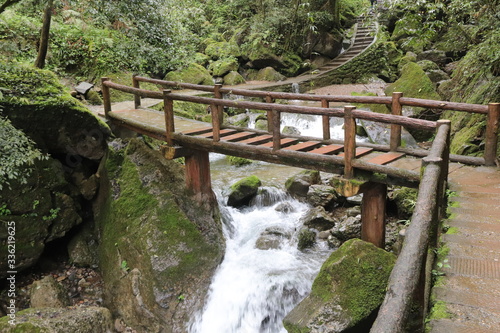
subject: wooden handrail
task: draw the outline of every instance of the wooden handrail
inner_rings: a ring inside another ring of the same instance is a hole
[[[350,96],[316,95],[260,91],[220,87],[219,94],[230,94],[263,98],[268,102],[277,99],[291,99],[309,101],[320,101],[325,111],[321,112],[316,108],[308,108],[311,112],[301,111],[297,109],[280,109],[281,104],[275,104],[272,109],[263,105],[259,108],[268,111],[268,121],[273,119],[272,110],[278,111],[277,116],[282,112],[317,114],[323,117],[323,139],[328,140],[328,134],[325,129],[330,117],[343,117],[343,110],[339,109],[328,108],[330,102],[360,103],[367,104],[384,104],[391,107],[393,115],[398,115],[402,106],[406,105],[484,114],[488,114],[484,158],[458,155],[449,155],[452,161],[476,165],[488,165],[493,166],[496,162],[497,138],[499,131],[500,107],[498,103],[490,103],[490,105],[481,105],[428,100],[412,98],[400,97]],[[148,82],[167,87],[183,88],[215,93],[215,86],[208,86],[146,78],[138,76],[133,76],[134,87],[116,84],[103,77],[103,97],[106,115],[111,109],[111,104],[109,100],[109,88],[115,89],[134,94],[136,107],[140,106],[140,97],[163,99],[163,93],[139,88],[139,82]],[[353,110],[355,118],[377,121],[391,124],[391,138],[389,146],[391,151],[409,152],[408,148],[400,147],[401,134],[400,134],[401,126],[428,129],[433,129],[424,120],[412,119],[400,116],[402,122],[389,118],[382,114],[370,113],[377,116],[367,116],[360,114],[361,110]],[[214,104],[220,106],[253,108],[247,104],[252,102],[239,101],[234,104]],[[204,103],[210,105],[211,103],[201,100],[195,100],[196,96],[191,96],[181,100],[198,103]],[[272,125],[272,120],[268,124],[271,133]],[[424,156],[424,152],[419,155]]]
[[[424,264],[428,251],[432,234],[437,232],[438,219],[438,214],[444,193],[443,189],[445,181],[442,171],[448,160],[450,128],[450,122],[442,122],[438,128],[435,140],[429,155],[423,159],[423,175],[421,180],[415,209],[411,219],[411,223],[407,230],[404,243],[390,276],[386,295],[370,333],[384,333],[388,332],[395,333],[404,332],[406,321],[412,305],[411,299],[416,292],[422,272],[425,268]],[[426,279],[430,279],[430,272],[425,272]]]

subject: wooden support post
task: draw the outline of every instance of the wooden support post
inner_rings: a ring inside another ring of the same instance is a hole
[[[355,119],[352,114],[352,110],[356,108],[355,106],[345,106],[344,109],[344,177],[349,179],[354,177],[354,169],[352,165],[352,162],[355,157],[356,141],[355,143],[356,130],[356,126]]]
[[[273,150],[275,151],[281,149],[281,145],[280,120],[280,115],[279,111],[273,110],[272,111],[272,124],[273,144]]]
[[[141,98],[139,95],[135,94],[134,95],[134,108],[137,109],[141,106]],[[133,87],[139,89],[140,89],[140,80],[139,82],[136,78],[137,75],[135,73],[132,77]]]
[[[330,130],[330,117],[327,115],[323,115],[322,117],[323,137],[324,140],[329,140],[331,139]],[[329,101],[322,99],[321,102],[322,107],[325,108],[329,108]]]
[[[370,242],[381,248],[385,248],[385,218],[386,208],[387,186],[386,184],[376,183],[370,183],[369,186],[366,186],[363,192],[362,205],[362,216],[361,239],[365,241]]]
[[[172,92],[169,90],[163,90],[164,102],[164,111],[166,130],[166,137],[167,143],[169,146],[173,146],[174,144],[173,140],[172,135],[175,131],[174,117],[173,100],[168,95]]]
[[[101,79],[102,87],[102,91],[104,110],[106,118],[108,118],[108,113],[111,112],[111,106],[110,95],[109,86],[108,88],[105,84],[105,82],[111,80],[107,77],[102,77]]]
[[[209,158],[209,153],[205,151],[192,150],[192,154],[185,157],[186,186],[193,193],[200,202],[211,200],[215,200],[215,196],[212,190],[211,185],[210,167]]]
[[[390,141],[390,151],[396,151],[401,144],[401,135],[402,129],[400,125],[391,124]],[[392,101],[391,110],[393,115],[402,116],[402,106],[399,99],[403,96],[403,92],[394,92],[392,96]]]
[[[223,96],[221,92],[220,91],[222,87],[222,84],[220,83],[216,83],[214,87],[214,97],[218,99],[223,99]],[[222,124],[223,122],[223,107],[224,106],[220,105],[218,107],[219,110],[218,111],[219,123]]]
[[[496,162],[496,155],[498,144],[498,140],[500,117],[500,103],[490,103],[488,106],[488,110],[487,123],[485,143],[485,154],[484,152],[485,165],[490,166],[495,166]]]
[[[273,114],[272,110],[267,110],[267,119],[268,131],[269,133],[273,133]],[[274,99],[270,96],[268,94],[265,98],[265,102],[268,103],[274,103]]]
[[[219,117],[220,112],[220,108],[216,105],[215,104],[211,104],[210,106],[212,118],[212,122],[213,140],[215,142],[219,142],[220,140],[220,132],[221,128],[220,115]]]

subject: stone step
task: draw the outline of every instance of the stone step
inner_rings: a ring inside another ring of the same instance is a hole
[[[474,238],[474,236],[467,235],[461,234],[443,234],[442,237],[442,241],[446,243],[450,243],[450,247],[454,242],[458,246],[466,247],[468,246],[472,248],[472,249],[477,248],[481,248],[489,250],[492,253],[500,253],[500,241],[495,239],[491,240],[479,240]]]
[[[493,297],[500,299],[500,280],[496,279],[480,279],[474,276],[464,276],[460,275],[448,274],[445,279],[442,283],[442,288],[445,288],[453,290],[480,294],[489,294]]]
[[[449,319],[440,319],[438,320],[434,320],[429,323],[429,328],[431,326],[430,333],[496,333],[499,332],[495,329],[483,326],[479,326],[471,323],[461,323],[453,321]]]
[[[498,316],[500,319],[500,298],[493,296],[489,294],[477,293],[466,292],[462,291],[457,291],[453,289],[437,287],[433,288],[433,292],[438,299],[447,303],[451,303],[466,306],[473,308],[480,308],[485,310],[484,312],[488,313],[494,316]]]
[[[454,218],[461,219],[469,219],[473,221],[477,221],[486,222],[496,223],[500,222],[500,218],[498,214],[494,209],[484,209],[480,210],[471,208],[450,207],[449,211],[453,214]]]
[[[489,279],[500,279],[500,261],[478,259],[474,258],[470,258],[449,256],[447,257],[448,261],[447,263],[450,267],[442,268],[446,275],[451,274],[463,276],[482,278]]]

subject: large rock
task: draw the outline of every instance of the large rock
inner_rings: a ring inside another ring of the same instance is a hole
[[[15,229],[11,229],[15,236],[16,256],[16,263],[15,270],[21,271],[34,265],[43,252],[46,243],[64,236],[74,227],[82,222],[81,209],[78,197],[78,193],[73,186],[66,181],[63,167],[59,161],[50,158],[36,161],[30,174],[26,179],[26,183],[20,183],[12,180],[10,186],[5,186],[0,192],[0,205],[3,204],[7,210],[1,218],[4,222]],[[4,233],[0,233],[0,251],[7,253],[7,241],[9,235],[6,228]],[[7,256],[1,256],[0,261],[0,276],[4,276],[5,272],[14,268],[8,267]]]
[[[305,170],[289,178],[285,183],[285,187],[288,193],[289,193],[294,197],[298,198],[302,198],[306,197],[309,191],[309,187],[314,184],[318,184],[320,181],[320,173],[317,171],[309,170]]]
[[[253,175],[245,178],[233,184],[230,189],[230,193],[228,197],[227,204],[229,206],[236,207],[240,207],[249,204],[250,200],[254,198],[257,195],[259,187],[261,186],[261,182],[259,178]]]
[[[207,85],[213,85],[213,79],[210,73],[207,69],[200,65],[192,62],[189,66],[184,69],[180,70],[172,71],[166,74],[164,79],[168,81],[174,81],[187,83]]]
[[[423,70],[417,63],[409,62],[403,68],[400,78],[385,89],[386,96],[392,95],[393,92],[403,92],[404,97],[409,97],[433,100],[440,100],[440,97],[436,90],[435,86]],[[428,109],[420,107],[413,107],[403,106],[403,115],[420,119],[433,120],[437,120],[441,112],[440,110]],[[408,128],[407,129],[417,141],[424,141],[429,139],[433,134],[433,132],[427,131],[421,131]]]
[[[10,318],[8,316],[0,318],[0,332],[5,333],[16,333],[20,332],[27,333],[66,333],[70,332],[75,333],[109,333],[113,332],[112,316],[109,310],[103,307],[69,307],[65,308],[50,308],[36,309],[30,308],[16,313],[14,326],[9,323]]]
[[[110,149],[106,165],[107,175],[103,172],[98,201],[94,208],[100,244],[99,249],[100,268],[105,287],[104,301],[108,308],[127,325],[139,332],[149,332],[181,333],[186,331],[186,322],[202,307],[212,276],[223,256],[224,246],[220,216],[215,203],[208,201],[200,202],[195,200],[186,189],[182,166],[175,162],[166,160],[157,152],[152,150],[140,140],[134,139],[123,149]],[[111,145],[118,148],[121,144]]]
[[[354,332],[362,331],[358,328],[381,304],[385,295],[386,285],[395,260],[394,255],[376,247],[372,244],[355,239],[343,244],[337,251],[333,252],[329,258],[323,265],[313,284],[311,293],[294,308],[283,320],[284,325],[289,333],[315,333],[324,332],[335,333],[350,329]]]
[[[335,224],[335,220],[328,214],[322,206],[318,206],[310,209],[305,213],[303,217],[301,217],[300,221],[303,225],[322,231],[327,230],[333,228]]]
[[[61,285],[55,281],[53,277],[49,275],[45,277],[41,280],[35,281],[32,285],[30,291],[30,307],[35,308],[62,308],[70,305],[70,303],[66,289]]]
[[[63,155],[67,167],[74,168],[88,159],[97,161],[103,157],[106,151],[106,139],[110,134],[109,128],[78,101],[73,98],[53,73],[49,71],[36,69],[31,66],[21,66],[11,63],[7,64],[0,62],[0,80],[4,97],[0,101],[0,109],[3,109],[3,115],[9,118],[15,127],[22,130],[32,138],[42,150]]]
[[[339,196],[333,187],[325,185],[318,184],[310,185],[306,197],[307,202],[313,206],[318,206],[329,207],[333,205]]]

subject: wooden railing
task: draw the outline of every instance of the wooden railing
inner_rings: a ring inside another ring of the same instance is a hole
[[[466,164],[494,166],[496,162],[496,155],[500,122],[500,103],[492,103],[484,105],[429,100],[403,97],[402,93],[396,92],[390,97],[364,96],[344,96],[301,94],[259,91],[218,86],[207,86],[153,79],[137,76],[133,76],[133,86],[138,90],[129,92],[134,94],[136,108],[140,106],[140,97],[163,98],[161,92],[154,92],[140,89],[140,82],[147,82],[159,85],[165,88],[189,89],[211,93],[217,98],[231,94],[240,96],[261,98],[268,102],[272,102],[279,99],[321,102],[322,108],[329,108],[331,102],[370,104],[383,104],[390,107],[392,115],[401,116],[403,106],[410,106],[473,113],[484,114],[486,118],[486,129],[484,151],[483,157],[474,157],[452,154],[449,160]],[[401,147],[401,124],[392,124],[391,129],[389,151],[400,151],[412,155],[422,157],[427,155],[429,151],[422,149],[414,149]],[[330,139],[328,116],[324,114],[323,121],[323,139]],[[270,119],[271,111],[268,111],[268,119]]]
[[[406,331],[407,319],[413,304],[419,304],[423,312],[420,328],[424,327],[425,310],[428,306],[428,298],[431,281],[431,270],[433,262],[432,256],[427,256],[431,249],[435,248],[438,231],[438,226],[443,213],[448,170],[448,163],[450,135],[450,121],[438,121],[439,126],[429,155],[422,160],[423,173],[419,188],[417,200],[410,224],[406,232],[404,244],[391,273],[385,298],[370,333],[398,333]]]

